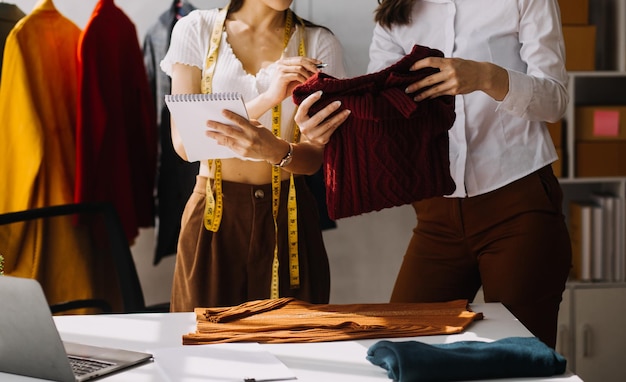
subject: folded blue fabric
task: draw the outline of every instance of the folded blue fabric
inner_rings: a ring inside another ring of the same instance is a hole
[[[377,342],[368,349],[366,358],[373,364],[385,369],[390,379],[401,382],[438,381],[455,381],[485,379],[527,377],[542,377],[563,374],[566,368],[566,359],[535,337],[508,337],[494,342],[468,341],[432,345],[414,341],[395,342],[384,340]]]

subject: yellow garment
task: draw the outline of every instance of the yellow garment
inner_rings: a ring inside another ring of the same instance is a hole
[[[40,0],[32,12],[17,23],[6,39],[0,89],[0,173],[3,179],[0,183],[0,213],[4,213],[73,202],[75,159],[75,140],[77,81],[77,60],[76,55],[80,30],[74,23],[59,13],[50,0]],[[38,279],[50,303],[92,297],[94,293],[90,271],[93,259],[86,255],[84,238],[74,224],[72,217],[68,216],[49,222],[36,221],[27,224],[0,226],[0,252],[5,258],[5,274]]]

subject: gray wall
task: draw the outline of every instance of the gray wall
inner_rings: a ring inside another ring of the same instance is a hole
[[[337,229],[326,231],[324,235],[331,263],[332,280],[331,303],[368,302],[387,302],[391,290],[415,221],[412,208],[405,206],[339,220]],[[343,44],[347,71],[350,76],[365,74],[368,58],[368,48],[373,26],[372,13],[377,4],[377,0],[294,0],[294,9],[302,17],[331,28]],[[157,266],[152,266],[154,238],[154,230],[145,228],[132,248],[148,304],[169,300],[170,283],[174,262],[174,256],[168,257]],[[115,0],[116,4],[132,19],[137,28],[139,41],[143,40],[146,31],[171,4],[173,0]],[[54,4],[60,12],[83,29],[98,0],[55,0]],[[209,8],[223,5],[227,1],[213,0],[190,0],[199,8]],[[13,0],[25,13],[29,13],[39,0]]]

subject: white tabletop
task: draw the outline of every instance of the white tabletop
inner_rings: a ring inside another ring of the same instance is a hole
[[[156,351],[179,346],[183,350],[182,335],[194,331],[196,325],[194,313],[140,314],[55,316],[54,319],[63,340],[101,346],[143,351]],[[300,344],[267,344],[261,345],[264,349],[273,354],[289,368],[297,377],[297,382],[351,382],[390,381],[383,369],[370,363],[365,357],[367,348],[379,340],[344,341]],[[500,304],[489,303],[485,304],[471,304],[472,310],[484,313],[484,319],[473,323],[461,334],[437,336],[426,336],[409,338],[427,343],[446,343],[467,340],[492,341],[507,337],[522,336],[531,336],[530,332],[505,308]],[[168,382],[173,379],[167,377],[159,367],[157,358],[154,362],[142,365],[102,379],[107,381]],[[564,375],[547,378],[506,379],[510,381],[582,382],[580,378],[568,372]],[[207,380],[186,374],[185,362],[181,362],[180,373],[174,381],[194,381]],[[0,380],[10,382],[36,381],[35,379],[0,373]],[[393,338],[394,341],[408,340],[408,338]],[[211,345],[192,345],[196,346],[213,346]]]

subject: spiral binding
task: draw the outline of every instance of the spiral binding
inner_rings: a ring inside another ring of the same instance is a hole
[[[191,102],[214,101],[237,100],[242,98],[241,94],[237,92],[223,92],[219,93],[195,94],[180,94],[166,95],[167,101],[174,102]]]

